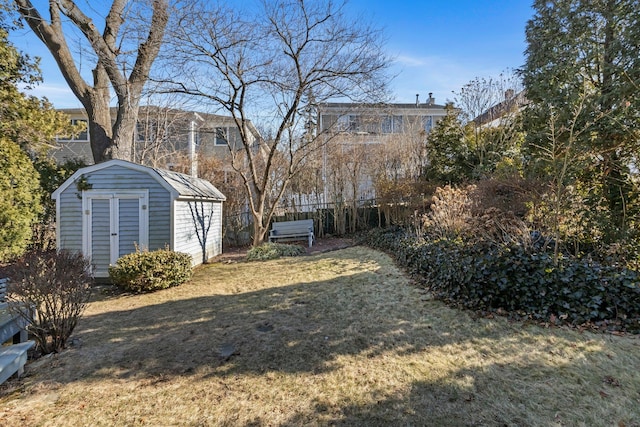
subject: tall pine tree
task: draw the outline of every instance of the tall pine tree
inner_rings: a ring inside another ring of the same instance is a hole
[[[553,167],[547,163],[544,153],[553,142],[554,147],[562,147],[562,139],[580,135],[571,147],[581,153],[566,176],[567,180],[581,180],[590,188],[599,206],[608,212],[609,225],[615,230],[623,229],[629,217],[628,207],[633,196],[632,169],[640,152],[640,98],[636,95],[640,87],[640,8],[636,0],[536,0],[534,4],[535,14],[527,25],[526,34],[528,45],[522,75],[528,98],[532,103],[525,113],[525,125],[528,131],[529,167],[541,174],[553,173]],[[552,139],[549,132],[551,125],[556,129]]]

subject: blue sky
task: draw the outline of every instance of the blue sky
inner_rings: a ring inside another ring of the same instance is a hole
[[[525,28],[527,21],[533,17],[532,0],[448,0],[442,1],[420,0],[411,1],[365,0],[350,0],[351,7],[364,10],[365,15],[384,28],[388,39],[387,50],[395,60],[393,69],[398,75],[392,84],[397,102],[413,102],[418,92],[424,100],[432,91],[437,102],[441,103],[453,97],[452,91],[459,91],[462,86],[476,77],[496,77],[503,71],[520,67],[524,64]]]
[[[362,16],[384,30],[387,52],[393,60],[392,74],[397,75],[390,86],[397,102],[413,102],[417,93],[424,101],[431,91],[439,104],[453,98],[453,91],[459,91],[462,86],[476,77],[497,77],[502,71],[520,67],[524,62],[524,51],[526,47],[524,32],[526,23],[533,15],[532,0],[395,0],[349,0],[348,6],[351,12]],[[38,96],[46,96],[57,108],[80,107],[79,103],[70,91],[47,50],[28,30],[24,30],[10,37],[16,46],[33,56],[40,56],[44,82],[32,93]]]

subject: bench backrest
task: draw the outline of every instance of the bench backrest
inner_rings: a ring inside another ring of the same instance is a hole
[[[8,279],[6,278],[0,278],[0,303],[2,303],[6,302],[7,287],[8,283]]]
[[[313,231],[313,219],[307,219],[305,220],[285,221],[272,223],[272,230],[280,232],[287,232],[306,231],[310,230]]]

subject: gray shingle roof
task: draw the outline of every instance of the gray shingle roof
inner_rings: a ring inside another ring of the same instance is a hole
[[[196,178],[185,174],[156,168],[151,168],[163,179],[182,196],[187,197],[206,198],[224,201],[226,198],[215,186],[208,181],[200,178]]]

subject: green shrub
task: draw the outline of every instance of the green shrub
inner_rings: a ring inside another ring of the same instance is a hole
[[[532,247],[513,244],[498,245],[486,242],[440,239],[432,240],[415,237],[400,230],[370,232],[366,241],[372,246],[385,250],[393,255],[397,261],[420,279],[433,293],[435,297],[455,305],[480,311],[504,311],[546,321],[555,321],[573,324],[598,323],[610,323],[632,330],[637,330],[640,325],[640,277],[638,272],[617,266],[605,265],[589,260],[565,255],[554,264],[553,254]]]
[[[4,138],[0,138],[0,193],[3,197],[0,197],[0,261],[6,261],[23,254],[26,249],[32,234],[32,226],[41,210],[40,197],[41,193],[38,174],[26,153],[15,143]]]
[[[256,247],[251,248],[248,252],[246,258],[250,261],[261,261],[275,259],[282,257],[290,257],[304,255],[306,252],[304,248],[298,245],[274,243],[268,242]]]
[[[150,292],[179,285],[189,280],[192,275],[192,258],[188,254],[171,251],[167,249],[137,252],[120,257],[114,266],[109,266],[109,277],[114,284],[128,291],[137,292]]]
[[[28,330],[35,339],[39,350],[44,354],[60,351],[66,344],[85,308],[91,292],[90,286],[92,282],[89,261],[80,254],[62,250],[58,252],[54,251],[29,251],[13,264],[9,270],[9,293],[10,309],[15,313],[26,318],[29,324]],[[24,308],[33,307],[33,312]]]

